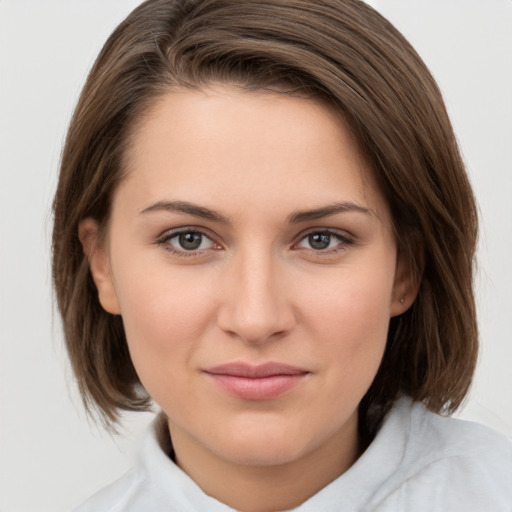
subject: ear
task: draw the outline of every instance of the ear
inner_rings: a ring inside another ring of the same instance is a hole
[[[112,314],[120,314],[120,309],[109,264],[108,256],[105,247],[104,241],[100,235],[98,222],[91,218],[86,218],[79,223],[78,234],[85,254],[87,258],[92,276],[98,292],[98,298],[104,310]]]
[[[421,280],[421,275],[413,269],[411,264],[398,256],[395,276],[395,280],[393,289],[391,309],[391,316],[393,317],[404,313],[411,307],[417,295]]]

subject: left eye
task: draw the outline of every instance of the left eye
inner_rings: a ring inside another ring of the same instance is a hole
[[[203,233],[196,231],[183,231],[174,234],[166,238],[165,242],[177,251],[194,251],[212,248],[214,245],[213,241]]]
[[[322,232],[315,232],[307,234],[297,245],[297,247],[316,250],[314,251],[323,251],[334,248],[344,243],[348,243],[350,242],[340,235],[329,231]]]

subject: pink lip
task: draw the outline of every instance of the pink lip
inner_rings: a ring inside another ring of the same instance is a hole
[[[232,363],[209,368],[204,371],[215,383],[230,394],[246,400],[269,400],[277,397],[294,387],[310,373],[303,369],[284,364],[271,362],[261,365],[254,366],[244,363]]]

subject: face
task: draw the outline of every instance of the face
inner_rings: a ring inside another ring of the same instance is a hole
[[[115,192],[105,244],[88,253],[102,306],[109,312],[122,315],[131,356],[144,387],[168,415],[171,434],[178,454],[192,452],[236,463],[266,465],[290,463],[322,450],[327,454],[344,445],[352,450],[357,444],[357,406],[373,380],[383,354],[390,317],[403,311],[407,286],[399,266],[388,208],[344,124],[316,101],[269,93],[247,92],[225,86],[198,91],[177,91],[165,95],[142,122],[127,157],[127,175]],[[94,222],[87,220],[80,227],[84,243],[96,236]]]

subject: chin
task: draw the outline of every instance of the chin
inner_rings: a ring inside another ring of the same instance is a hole
[[[275,466],[289,463],[299,459],[313,449],[316,443],[302,432],[292,432],[290,428],[270,428],[252,428],[245,431],[232,432],[220,442],[216,446],[218,454],[236,464],[258,466]]]

